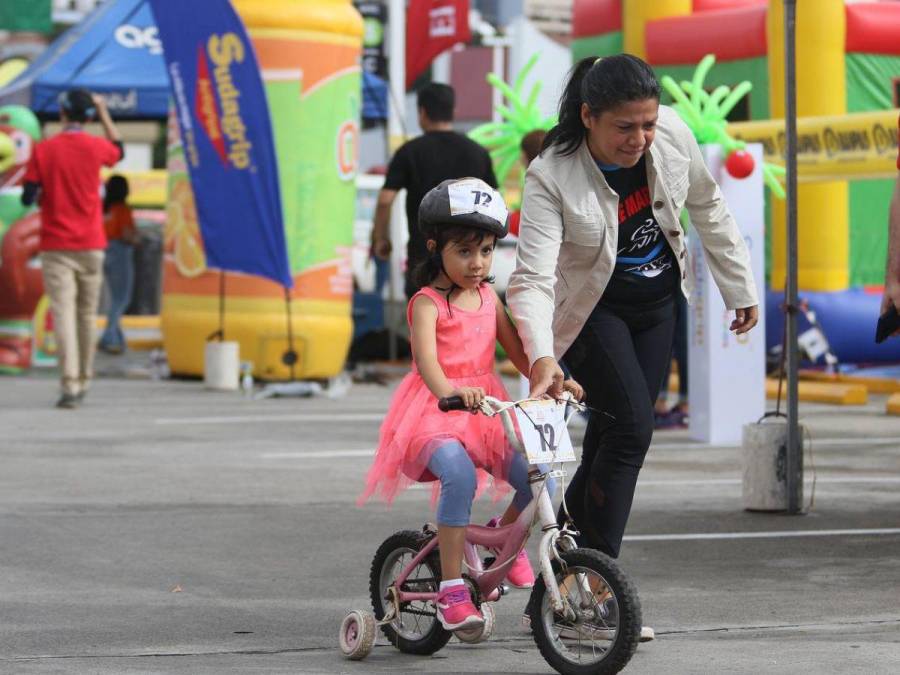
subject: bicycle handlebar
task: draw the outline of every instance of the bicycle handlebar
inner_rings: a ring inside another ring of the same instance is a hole
[[[451,396],[439,399],[438,406],[441,411],[446,412],[460,410],[468,410],[461,396]]]
[[[465,406],[462,396],[450,396],[438,399],[438,406],[441,411],[446,412],[471,410]],[[503,409],[511,405],[515,405],[530,400],[539,400],[537,399],[525,399],[515,402],[505,402],[486,395],[482,401],[489,403],[494,410],[499,412],[498,408]],[[583,407],[583,404],[575,400],[568,392],[564,392],[561,402],[568,402],[578,407]]]

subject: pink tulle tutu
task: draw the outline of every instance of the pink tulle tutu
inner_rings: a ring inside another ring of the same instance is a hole
[[[497,496],[506,491],[505,477],[512,450],[506,438],[500,419],[463,411],[441,412],[433,395],[413,364],[413,371],[402,380],[392,399],[389,410],[381,428],[379,444],[359,504],[376,492],[389,503],[411,483],[435,479],[426,468],[432,452],[446,441],[455,440],[462,444],[478,470],[479,492],[493,480]],[[437,357],[444,373],[454,387],[465,386],[482,387],[486,394],[507,401],[509,396],[493,368],[496,337],[496,298],[489,288],[481,286],[482,305],[478,310],[468,311],[447,304],[446,298],[426,286],[409,302],[408,319],[414,301],[421,295],[429,297],[437,307]],[[435,498],[439,486],[435,481]]]

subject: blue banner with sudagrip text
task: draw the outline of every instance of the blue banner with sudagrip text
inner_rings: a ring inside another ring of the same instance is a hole
[[[288,288],[293,286],[285,242],[277,163],[270,117],[263,82],[252,45],[241,20],[228,0],[150,0],[168,71],[206,255],[206,266],[267,277]]]

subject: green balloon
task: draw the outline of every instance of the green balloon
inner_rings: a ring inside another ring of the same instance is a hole
[[[18,220],[27,212],[28,208],[22,205],[20,200],[21,188],[11,188],[0,193],[0,223],[6,226],[10,226]]]
[[[41,126],[39,120],[31,110],[24,106],[16,105],[7,105],[5,106],[0,106],[0,124],[5,124],[25,131],[35,142],[41,139]]]

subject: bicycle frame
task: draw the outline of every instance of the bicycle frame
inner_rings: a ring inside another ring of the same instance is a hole
[[[517,554],[525,545],[537,515],[543,534],[539,549],[541,574],[547,587],[554,610],[568,616],[572,610],[562,599],[552,566],[551,556],[556,557],[558,547],[569,550],[577,548],[574,540],[559,528],[550,496],[545,486],[548,475],[533,465],[528,472],[533,498],[514,522],[506,526],[492,527],[469,525],[466,529],[465,563],[485,600],[496,600],[500,597],[499,588]],[[401,572],[395,582],[395,596],[398,603],[414,601],[436,601],[438,593],[409,592],[401,589],[408,576],[437,546],[438,540],[435,535]],[[507,437],[515,451],[525,453],[525,449],[517,436],[509,410],[522,402],[506,403],[490,397],[485,397],[482,407],[483,414],[500,415]],[[475,546],[481,546],[500,551],[492,565],[484,569]]]

